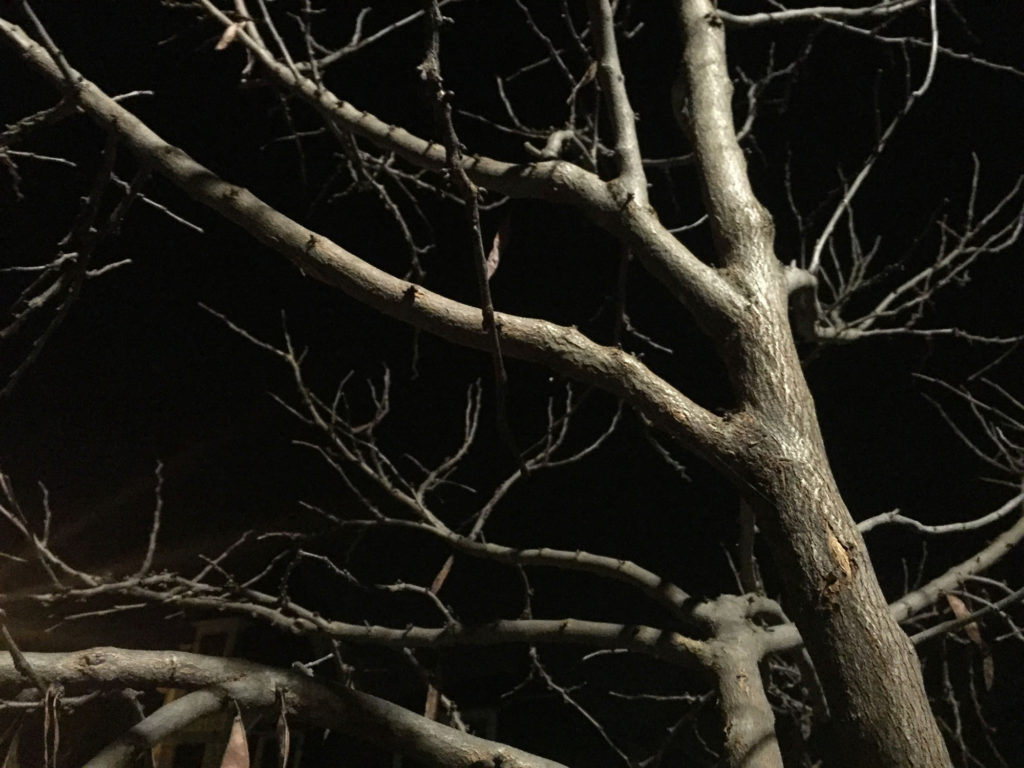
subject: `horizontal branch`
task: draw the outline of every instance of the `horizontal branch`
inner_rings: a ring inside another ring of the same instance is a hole
[[[678,619],[689,624],[695,623],[691,611],[692,597],[673,583],[631,561],[578,550],[573,551],[546,547],[519,549],[494,543],[477,541],[448,529],[412,521],[393,520],[385,522],[365,521],[367,526],[390,526],[413,529],[438,537],[454,549],[470,556],[506,564],[545,567],[568,571],[581,572],[616,581],[638,589],[671,612]]]
[[[672,631],[650,626],[593,621],[572,618],[552,619],[508,619],[473,625],[453,622],[441,627],[406,626],[401,628],[351,623],[330,619],[290,601],[282,605],[280,598],[249,589],[240,596],[224,597],[212,588],[202,589],[199,594],[182,593],[177,582],[160,588],[157,584],[161,577],[143,580],[145,586],[111,584],[89,590],[70,590],[52,598],[58,600],[105,593],[131,596],[152,603],[247,615],[291,634],[317,634],[348,642],[395,648],[431,648],[520,644],[564,644],[606,649],[623,649],[654,657],[676,665],[699,669],[711,663],[704,643]]]
[[[458,766],[519,766],[523,768],[559,768],[559,764],[515,748],[460,732],[376,697],[350,689],[332,689],[300,674],[243,661],[181,652],[127,650],[114,648],[98,648],[70,653],[27,653],[26,659],[40,679],[48,685],[61,684],[69,693],[100,688],[173,688],[190,690],[211,689],[201,699],[185,703],[200,712],[215,711],[233,700],[246,709],[273,709],[283,694],[285,707],[303,722],[318,727],[343,731],[389,752],[396,751],[430,765],[454,768]],[[165,706],[163,718],[148,718],[130,731],[134,753],[149,747],[185,723]],[[7,655],[0,655],[0,692],[9,697],[24,688],[24,680]],[[103,766],[129,765],[134,763],[107,760]]]
[[[859,7],[831,6],[819,6],[744,14],[738,14],[720,10],[716,12],[717,16],[729,26],[742,28],[802,21],[816,21],[826,19],[832,19],[848,21],[862,19],[874,19],[899,13],[923,3],[927,0],[887,0],[874,5]]]
[[[912,518],[902,515],[899,510],[895,510],[877,515],[858,523],[858,528],[862,534],[882,525],[897,524],[909,526],[922,533],[934,535],[972,531],[998,521],[1010,513],[1024,501],[1024,492],[1011,499],[992,512],[972,520],[943,524],[929,525]]]

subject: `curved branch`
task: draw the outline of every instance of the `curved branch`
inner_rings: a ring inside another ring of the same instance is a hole
[[[694,624],[690,609],[693,598],[677,586],[654,573],[629,560],[594,554],[584,551],[561,550],[547,547],[519,549],[494,543],[477,541],[448,529],[410,521],[395,520],[387,522],[369,521],[368,525],[389,525],[421,531],[438,537],[454,549],[474,557],[506,564],[544,567],[581,572],[616,581],[638,589],[657,603],[668,609],[673,616],[689,624]]]
[[[54,593],[34,595],[28,599],[46,604],[113,596],[127,597],[153,604],[245,615],[289,634],[316,634],[348,642],[395,648],[431,648],[545,643],[628,650],[657,658],[672,664],[700,669],[712,662],[706,644],[668,629],[635,624],[622,624],[569,618],[555,619],[504,619],[473,625],[452,621],[440,627],[407,626],[400,628],[333,620],[292,601],[245,586],[229,585],[223,589],[172,574],[165,574],[139,579],[133,578]]]
[[[112,648],[98,648],[72,653],[29,653],[26,657],[47,684],[62,684],[68,691],[109,687],[209,689],[179,705],[170,704],[134,727],[118,745],[111,745],[106,751],[121,755],[129,738],[136,753],[188,723],[186,710],[212,713],[232,699],[245,708],[275,708],[282,693],[287,709],[312,726],[341,730],[389,751],[398,751],[427,764],[447,768],[477,766],[517,766],[521,768],[560,768],[560,764],[518,749],[460,732],[376,697],[350,689],[332,689],[297,673],[244,661],[179,652],[141,651]],[[24,681],[9,659],[0,657],[0,692],[17,693]],[[129,765],[122,758],[89,765]]]
[[[486,350],[490,348],[480,309],[450,299],[378,269],[323,236],[310,231],[243,188],[226,182],[177,147],[169,144],[76,71],[75,89],[79,105],[97,122],[116,132],[133,154],[194,199],[245,229],[251,236],[292,260],[303,272],[337,288],[371,308],[460,345]],[[595,385],[628,402],[654,423],[713,463],[724,464],[730,450],[730,423],[696,404],[624,351],[599,345],[575,329],[532,318],[496,313],[505,355],[541,364],[563,375]],[[536,166],[513,166],[477,159],[466,161],[470,177],[482,169],[513,184],[545,185],[556,200],[565,191],[575,199],[575,187],[585,173],[565,163],[542,163]],[[0,19],[0,32],[31,66],[60,88],[64,77],[45,50],[25,35],[17,26]],[[713,269],[693,259],[706,274],[693,283],[683,278],[686,292],[720,308],[721,293],[715,288],[725,282]],[[399,129],[385,128],[388,135],[405,137],[400,141],[417,147],[428,159],[436,155],[443,163],[444,151]],[[668,240],[682,248],[662,227],[636,220],[637,236]],[[595,181],[600,187],[590,206],[599,209],[607,195],[601,182]],[[625,215],[641,216],[637,205],[629,205]],[[688,267],[678,258],[673,263],[685,273]],[[711,283],[701,282],[708,273],[714,278]],[[729,288],[729,301],[736,299]],[[365,117],[372,124],[377,118]]]
[[[815,21],[825,19],[845,20],[872,19],[893,15],[922,4],[929,0],[886,0],[871,6],[863,7],[821,6],[746,14],[737,14],[726,11],[717,10],[717,16],[730,26],[745,28],[799,21]]]
[[[945,572],[918,589],[906,594],[889,605],[889,612],[898,622],[902,622],[936,602],[945,593],[959,585],[966,577],[980,573],[990,568],[1019,544],[1024,537],[1024,517],[1021,517],[1016,523],[997,537],[983,549]],[[797,648],[803,644],[798,631],[794,624],[765,628],[768,638],[764,645],[766,653],[783,653]],[[919,636],[923,641],[932,635],[923,632],[914,636],[915,641]]]
[[[951,590],[957,586],[968,576],[979,573],[991,567],[1024,539],[1024,515],[1015,524],[998,536],[982,550],[964,561],[954,566],[922,587],[905,595],[890,606],[891,613],[897,620],[902,622],[935,602],[942,594]]]
[[[315,612],[290,602],[283,607],[279,598],[248,589],[240,599],[234,599],[209,591],[204,595],[177,593],[164,589],[127,584],[122,587],[111,585],[108,591],[144,599],[148,602],[218,611],[229,611],[259,619],[280,630],[294,634],[316,633],[349,642],[396,648],[437,648],[463,646],[488,646],[514,644],[556,644],[629,650],[685,667],[699,669],[711,663],[705,643],[674,632],[656,627],[584,620],[572,618],[554,619],[506,619],[478,625],[451,623],[441,627],[409,626],[402,628],[350,623],[325,618]],[[85,591],[70,591],[65,596],[80,595]]]
[[[515,165],[475,154],[460,161],[471,182],[509,196],[534,198],[576,206],[599,225],[634,249],[641,264],[693,313],[698,323],[707,328],[720,324],[739,311],[741,298],[716,269],[704,263],[665,229],[644,202],[647,197],[637,198],[632,189],[605,183],[597,175],[571,163],[557,160]],[[310,105],[329,122],[368,140],[420,168],[440,172],[447,166],[447,155],[443,145],[420,138],[342,100],[319,83],[298,74],[276,60],[267,48],[240,30],[237,37],[260,62],[276,83]],[[227,27],[234,23],[208,0],[200,0],[209,15]],[[635,171],[643,178],[642,166]],[[626,97],[623,86],[620,102]]]
[[[922,523],[915,519],[902,515],[898,509],[877,515],[858,523],[858,528],[863,534],[879,526],[889,524],[897,524],[909,526],[922,533],[937,535],[961,532],[972,531],[998,521],[1008,514],[1024,500],[1024,491],[1005,503],[995,510],[972,520],[944,524],[930,525]]]
[[[256,696],[246,694],[245,688],[252,688],[253,679],[247,677],[217,687],[193,691],[161,707],[110,743],[85,764],[82,768],[131,768],[142,753],[201,718],[215,714],[229,707],[232,700],[238,701],[240,706],[253,707],[250,701],[258,696],[263,691],[256,691]]]

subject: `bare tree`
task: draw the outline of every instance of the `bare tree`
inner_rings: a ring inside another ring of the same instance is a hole
[[[863,201],[909,118],[943,76],[944,62],[1020,83],[1012,64],[943,41],[969,39],[956,6],[924,0],[889,0],[865,7],[719,8],[710,0],[674,0],[678,72],[630,71],[621,52],[669,16],[615,2],[508,3],[494,18],[498,45],[510,20],[533,46],[487,97],[454,90],[446,63],[481,34],[479,3],[433,0],[418,6],[387,2],[355,11],[294,2],[171,3],[238,72],[243,85],[274,94],[305,185],[318,158],[331,158],[338,171],[319,191],[319,201],[375,197],[408,249],[407,271],[376,267],[377,254],[360,255],[190,156],[202,148],[173,145],[75,65],[75,46],[53,38],[29,3],[17,3],[0,22],[10,76],[43,78],[60,98],[55,107],[11,124],[0,147],[12,176],[33,133],[81,112],[107,136],[101,169],[58,256],[45,262],[14,304],[4,339],[38,322],[35,341],[47,340],[86,279],[111,268],[93,266],[93,249],[115,231],[151,175],[162,178],[301,270],[381,314],[489,357],[488,376],[467,390],[461,435],[440,460],[410,456],[386,436],[391,403],[390,373],[371,383],[369,403],[344,382],[331,393],[316,385],[287,328],[276,339],[247,329],[212,306],[211,313],[290,372],[295,395],[282,401],[304,426],[304,442],[323,459],[358,504],[358,513],[306,504],[323,523],[317,531],[272,530],[239,539],[192,575],[155,567],[162,513],[161,493],[143,563],[125,574],[101,575],[77,566],[51,540],[49,506],[40,528],[6,479],[0,511],[24,547],[18,556],[47,577],[30,599],[68,609],[81,600],[236,613],[329,643],[340,673],[347,647],[377,646],[402,652],[427,689],[426,719],[344,686],[245,663],[167,653],[100,650],[56,656],[22,653],[8,633],[10,661],[0,667],[3,692],[51,712],[62,689],[75,696],[170,684],[196,691],[150,713],[89,765],[120,765],[196,718],[228,706],[274,711],[319,727],[345,730],[436,765],[551,765],[549,760],[462,733],[456,708],[418,649],[520,644],[530,648],[530,677],[562,696],[624,765],[666,762],[697,711],[714,701],[721,723],[719,765],[780,766],[788,749],[793,761],[866,766],[942,766],[979,761],[963,734],[956,695],[933,711],[914,643],[963,631],[983,661],[984,683],[991,686],[993,658],[979,623],[998,616],[1022,640],[1009,609],[1021,601],[1020,586],[983,576],[1024,537],[1021,485],[1024,442],[1021,396],[986,369],[966,389],[932,380],[929,391],[965,443],[1009,489],[996,511],[939,525],[893,511],[856,523],[836,485],[803,366],[827,345],[900,335],[976,343],[1006,366],[1019,337],[935,320],[932,308],[981,261],[1020,251],[1022,179],[991,200],[977,157],[960,210],[929,223],[915,250],[897,253],[854,217],[878,218]],[[520,547],[487,536],[494,511],[536,476],[585,461],[620,434],[624,411],[636,414],[657,454],[678,468],[677,447],[711,465],[739,498],[735,593],[700,600],[641,562],[539,540]],[[818,209],[807,212],[799,179],[779,182],[791,208],[769,212],[754,193],[747,152],[785,152],[757,127],[785,108],[823,38],[865,46],[891,67],[899,87],[875,94],[876,135]],[[575,210],[614,245],[619,264],[602,321],[566,323],[505,311],[492,286],[522,253],[515,199]],[[543,647],[556,644],[641,655],[697,673],[716,694],[695,693],[660,742],[631,748],[541,660]],[[924,536],[973,530],[1008,519],[1015,522],[959,563],[912,583],[891,603],[884,594],[862,533],[902,523]],[[616,582],[659,609],[649,623],[534,614],[532,575],[536,570],[584,574],[597,586]],[[387,626],[305,602],[291,591],[290,575],[305,565],[322,569],[322,577],[419,601],[432,618]],[[523,579],[519,614],[482,623],[465,620],[441,594],[458,556],[508,566]],[[426,580],[374,582],[346,560],[370,533],[441,543],[451,554]],[[406,54],[415,31],[419,66],[394,76],[419,90],[425,106],[392,110],[410,123],[398,126],[355,101],[346,77],[381,77],[380,63],[360,71],[359,58],[389,46]],[[708,348],[706,357],[675,352],[631,319],[633,265],[686,314]],[[515,420],[511,361],[523,361],[572,382],[548,400],[543,420]],[[654,79],[677,127],[658,147],[679,150],[656,158],[638,125],[635,92]],[[473,273],[436,278],[424,259],[436,247],[430,221],[458,224]],[[713,404],[647,360],[645,352],[721,372],[726,394]],[[99,215],[115,175],[115,148],[132,157],[136,171],[108,216]],[[281,549],[249,574],[233,561],[253,537]],[[736,46],[757,45],[763,72],[753,77],[726,56],[726,37]],[[599,428],[581,426],[579,415],[602,391],[615,399]],[[790,745],[777,738],[776,713],[784,713],[814,745]],[[471,468],[484,425],[494,424],[487,475]],[[477,500],[454,514],[449,497],[468,483]],[[13,369],[12,387],[40,348],[37,343]],[[946,738],[935,715],[953,706]],[[776,219],[783,218],[788,238],[776,240]]]

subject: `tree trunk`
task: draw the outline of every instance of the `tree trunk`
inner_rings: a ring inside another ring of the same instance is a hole
[[[730,422],[735,431],[714,457],[749,492],[785,584],[786,602],[817,668],[840,738],[835,755],[850,766],[948,768],[949,755],[929,706],[918,661],[911,644],[889,612],[859,532],[836,487],[822,441],[812,397],[804,377],[788,320],[788,293],[782,265],[774,253],[774,222],[753,193],[743,152],[736,139],[732,109],[732,83],[727,69],[724,31],[712,0],[675,0],[683,48],[680,75],[673,89],[680,120],[688,129],[697,161],[720,269],[743,299],[740,310],[731,310],[726,328],[714,334],[738,401]]]
[[[785,288],[781,266],[774,258],[774,269],[752,270],[750,313],[725,345],[737,374],[733,381],[746,406],[735,418],[747,436],[734,470],[754,496],[751,500],[783,578],[789,610],[803,636],[820,677],[841,742],[835,751],[839,762],[852,766],[903,766],[947,768],[951,761],[929,705],[917,656],[905,633],[891,616],[861,536],[836,487],[822,439],[812,397],[804,377],[787,318]]]

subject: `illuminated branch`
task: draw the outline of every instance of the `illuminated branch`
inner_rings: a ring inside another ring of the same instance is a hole
[[[134,756],[206,714],[217,712],[234,701],[246,709],[274,709],[282,693],[286,706],[301,721],[319,727],[342,731],[377,745],[384,750],[398,752],[433,765],[469,768],[486,764],[525,768],[560,768],[558,763],[501,744],[460,732],[370,695],[349,689],[326,686],[300,674],[244,661],[179,652],[123,650],[115,648],[99,648],[71,653],[27,653],[26,658],[45,684],[61,685],[70,691],[110,688],[175,688],[198,691],[198,695],[184,697],[167,705],[137,725],[88,764],[94,768],[133,764]],[[0,691],[9,696],[21,690],[24,682],[10,659],[0,658]]]

